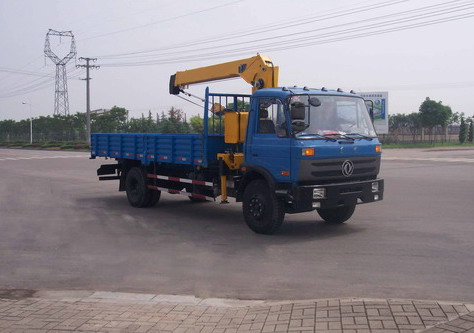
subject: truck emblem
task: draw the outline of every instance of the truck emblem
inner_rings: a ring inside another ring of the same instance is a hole
[[[342,174],[346,177],[347,177],[351,176],[354,170],[354,165],[352,161],[348,160],[347,160],[343,162],[342,167]]]

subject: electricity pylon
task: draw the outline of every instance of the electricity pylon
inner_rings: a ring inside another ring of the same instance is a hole
[[[72,31],[58,31],[50,29],[46,35],[44,51],[45,55],[51,59],[55,63],[56,67],[55,90],[55,95],[54,114],[61,115],[59,114],[68,115],[69,113],[69,109],[68,94],[67,83],[66,64],[76,56],[76,46],[74,36]],[[51,50],[50,41],[50,36],[59,36],[60,38],[66,37],[71,39],[70,52],[61,59]]]

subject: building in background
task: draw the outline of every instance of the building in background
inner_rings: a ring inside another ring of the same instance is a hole
[[[374,105],[374,124],[377,134],[389,134],[388,113],[388,92],[361,92],[360,95],[366,100],[371,100]]]

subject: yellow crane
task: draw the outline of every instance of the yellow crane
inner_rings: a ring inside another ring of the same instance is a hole
[[[279,67],[273,65],[272,60],[268,57],[257,54],[256,56],[249,58],[203,67],[183,71],[179,71],[170,77],[170,94],[176,95],[189,85],[206,82],[210,82],[224,79],[240,77],[252,85],[252,92],[259,89],[278,86],[278,77]]]
[[[240,77],[252,86],[252,92],[264,88],[278,87],[278,81],[279,67],[273,65],[272,61],[269,57],[258,54],[253,57],[224,63],[177,72],[170,77],[170,94],[177,95],[190,85],[200,83]],[[244,142],[248,119],[248,112],[230,112],[225,114],[225,142],[235,144]],[[244,153],[219,153],[218,159],[224,161],[227,166],[232,170],[239,169],[240,165],[244,160]],[[222,202],[227,202],[226,176],[222,174],[221,179]],[[211,112],[218,112],[226,109],[222,106],[218,104],[212,107]]]

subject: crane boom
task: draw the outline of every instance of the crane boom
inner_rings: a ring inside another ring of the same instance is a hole
[[[240,77],[252,85],[252,92],[259,89],[278,86],[278,73],[279,67],[274,65],[269,57],[257,54],[257,56],[245,59],[237,60],[229,62],[177,72],[170,77],[170,94],[177,95],[186,86],[198,83],[215,81],[230,78]]]

